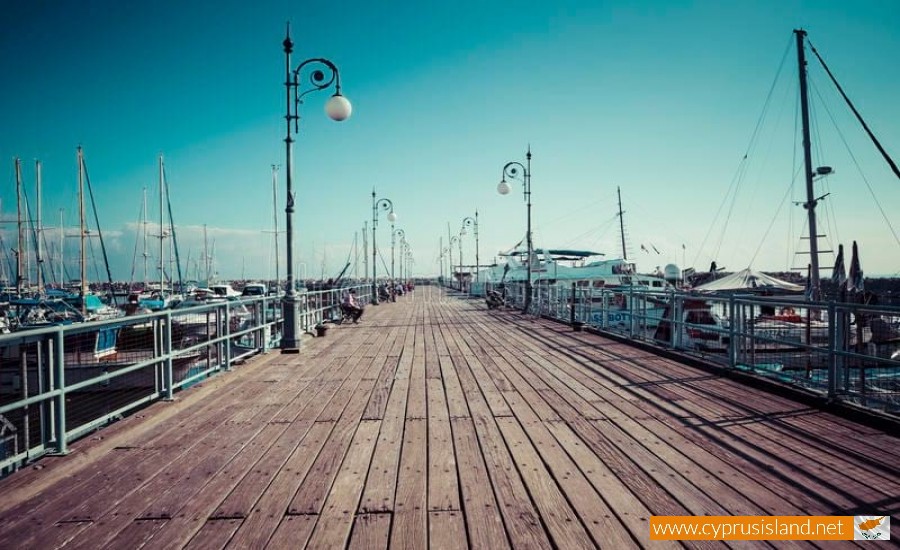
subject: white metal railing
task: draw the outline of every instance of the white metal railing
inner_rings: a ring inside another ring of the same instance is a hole
[[[726,368],[747,371],[815,392],[827,397],[900,416],[900,308],[841,302],[804,302],[788,297],[765,297],[745,295],[713,296],[671,291],[662,292],[636,288],[614,289],[535,284],[529,313],[587,326],[631,339],[644,341],[697,356]],[[525,302],[525,284],[518,282],[502,285],[509,307],[522,308]]]
[[[283,318],[280,298],[262,296],[95,322],[24,330],[0,336],[0,477],[23,463],[48,453],[66,454],[69,442],[154,400],[173,398],[175,392],[218,372],[230,370],[237,361],[278,346]],[[300,322],[302,331],[313,332],[316,325],[340,318],[341,294],[351,288],[356,289],[360,301],[368,301],[370,285],[358,285],[351,287],[300,293]]]

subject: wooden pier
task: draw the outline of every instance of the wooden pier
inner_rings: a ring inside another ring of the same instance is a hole
[[[363,548],[628,548],[650,545],[648,521],[651,515],[823,515],[894,514],[893,539],[900,538],[900,445],[897,437],[612,340],[511,311],[488,312],[481,301],[448,296],[435,287],[422,287],[393,303],[368,307],[360,323],[331,328],[325,337],[308,340],[299,355],[267,354],[181,393],[174,402],[159,402],[74,444],[68,456],[45,458],[0,482],[0,548]],[[677,547],[680,543],[653,542],[654,547]]]

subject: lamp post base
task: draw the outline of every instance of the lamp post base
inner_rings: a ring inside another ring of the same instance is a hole
[[[281,353],[292,354],[299,353],[301,344],[300,335],[300,326],[299,303],[295,295],[289,294],[283,297],[282,302],[283,326],[283,332],[280,345]]]

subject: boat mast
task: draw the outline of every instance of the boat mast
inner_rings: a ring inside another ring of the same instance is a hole
[[[277,196],[277,174],[280,165],[272,164],[273,206],[273,217],[274,225],[275,247],[275,274],[276,288],[280,288],[280,271],[279,248],[278,244],[279,238],[277,217],[278,219]]]
[[[42,184],[41,173],[41,161],[35,160],[36,178],[37,210],[37,234],[36,253],[37,289],[39,294],[43,294],[43,271],[42,266],[43,262],[42,247],[42,208],[41,197],[42,193],[41,188]]]
[[[160,153],[158,162],[159,170],[159,209],[160,215],[159,270],[160,290],[161,296],[165,288],[164,279],[165,251],[164,241],[165,237],[164,198],[163,167],[163,157]]]
[[[627,253],[625,241],[624,225],[624,221],[621,198],[621,194],[620,187],[617,186],[618,204],[618,213],[620,220],[620,231],[622,250],[623,259],[627,261]]]
[[[147,197],[147,188],[143,187],[142,213],[143,223],[142,231],[143,229],[143,286],[145,292],[149,284],[149,269],[148,265],[149,255],[147,246],[148,232]]]
[[[64,247],[65,239],[64,214],[65,210],[61,207],[59,210],[59,220],[60,218],[59,231],[59,282],[60,288],[64,288]]]
[[[17,263],[16,280],[16,287],[17,295],[21,297],[23,293],[24,265],[23,266],[24,246],[24,225],[22,213],[22,196],[21,189],[22,185],[21,168],[21,162],[19,158],[15,158],[16,185],[17,203],[17,242],[16,259]]]
[[[798,28],[795,32],[798,61],[799,84],[802,125],[802,140],[804,159],[807,201],[804,205],[808,215],[810,259],[810,283],[812,291],[811,297],[813,301],[820,299],[820,282],[816,219],[815,210],[819,199],[816,199],[813,184],[814,174],[812,166],[807,77],[804,43],[806,31]]]
[[[80,277],[81,313],[86,315],[86,303],[85,298],[87,293],[86,270],[86,238],[87,234],[85,224],[84,191],[84,163],[82,147],[79,145],[77,149],[78,167],[78,193],[80,224]]]

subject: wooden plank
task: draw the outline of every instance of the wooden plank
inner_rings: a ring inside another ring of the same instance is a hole
[[[237,519],[231,519],[229,520],[218,520],[206,522],[185,547],[185,550],[219,550],[225,548],[234,534],[241,524],[241,520]]]
[[[425,419],[427,416],[427,410],[425,366],[425,357],[422,355],[415,355],[413,359],[410,381],[406,415],[406,419]]]
[[[227,519],[246,518],[253,506],[306,435],[313,424],[309,419],[290,424],[274,444],[267,451],[254,466],[211,515],[210,519]]]
[[[390,544],[392,548],[425,548],[427,544],[426,486],[427,466],[427,421],[423,419],[407,419],[403,439],[403,447],[401,453],[396,495],[395,509]]]
[[[393,511],[400,452],[401,448],[407,396],[409,380],[395,380],[385,413],[372,462],[359,507],[360,513],[383,511]]]
[[[399,359],[386,357],[382,369],[376,382],[370,399],[363,414],[363,420],[379,420],[383,419],[388,400],[394,380],[394,377],[399,363]]]
[[[344,461],[335,479],[309,542],[310,548],[339,548],[345,546],[351,530],[354,512],[358,504],[381,425],[381,421],[362,421],[356,431]]]
[[[107,548],[111,549],[130,548],[140,548],[146,544],[155,534],[163,528],[167,521],[163,519],[150,520],[132,521],[123,529],[107,544],[102,546],[95,541],[93,548]]]
[[[468,550],[464,517],[461,512],[449,511],[430,511],[428,516],[429,526],[429,533],[428,548],[432,550]]]
[[[256,504],[254,508],[235,534],[231,544],[236,548],[263,548],[280,523],[293,497],[328,438],[335,424],[331,422],[316,422],[267,490]]]
[[[308,541],[311,534],[318,521],[319,517],[315,515],[287,515],[282,518],[281,522],[265,546],[265,550],[295,550],[301,548],[310,548],[313,546],[308,545]]]
[[[474,549],[489,548],[498,550],[510,547],[506,532],[479,444],[472,419],[459,417],[451,419],[452,430],[458,465],[458,470],[465,513],[465,519],[469,542]]]
[[[479,359],[474,356],[466,356],[466,360],[468,367],[472,372],[472,379],[476,381],[486,402],[492,413],[495,417],[512,416],[512,413],[507,404],[503,396],[494,383],[493,379],[488,375]],[[465,384],[463,389],[466,390]]]
[[[170,548],[184,546],[212,513],[224,496],[230,492],[284,430],[282,425],[269,425],[255,438],[230,462],[195,494],[187,500],[168,522],[163,530],[154,537],[154,546],[161,548]],[[98,539],[94,537],[84,537],[91,545]],[[106,529],[104,535],[114,534],[114,530]]]
[[[465,418],[470,416],[467,403],[453,362],[449,356],[440,356],[439,360],[441,372],[441,378],[443,382],[446,395],[450,418]]]
[[[316,459],[308,475],[301,485],[288,508],[288,514],[316,514],[320,512],[325,498],[350,444],[375,381],[369,380],[362,380],[326,443]]]
[[[562,548],[590,548],[608,544],[617,548],[630,546],[635,543],[618,522],[604,520],[615,516],[609,508],[590,487],[567,457],[554,445],[543,445],[543,457],[554,471],[560,487],[543,465],[542,459],[515,418],[499,418],[497,422],[538,510],[556,546]],[[563,492],[567,493],[574,507],[578,509],[578,515],[569,505]],[[531,422],[532,432],[538,433],[538,423]],[[538,444],[548,442],[539,439]]]
[[[441,379],[427,379],[428,407],[429,412],[428,421],[428,511],[459,510],[460,505],[456,461],[454,452],[449,413]]]
[[[543,421],[553,422],[562,420],[559,414],[547,403],[539,392],[547,386],[540,380],[526,379],[517,369],[527,372],[519,361],[510,358],[510,362],[504,358],[492,355],[492,363],[501,370],[519,394],[525,399]]]
[[[561,423],[546,423],[545,426],[578,466],[583,474],[603,497],[610,507],[640,545],[645,547],[651,545],[649,538],[649,517],[653,514],[634,492],[632,488],[612,472],[609,468],[566,424]],[[661,541],[653,541],[653,545],[667,546],[671,548],[678,548],[676,543],[665,544]]]
[[[392,515],[388,513],[368,513],[358,515],[355,517],[351,538],[348,546],[348,550],[377,550],[387,548],[388,544]]]

